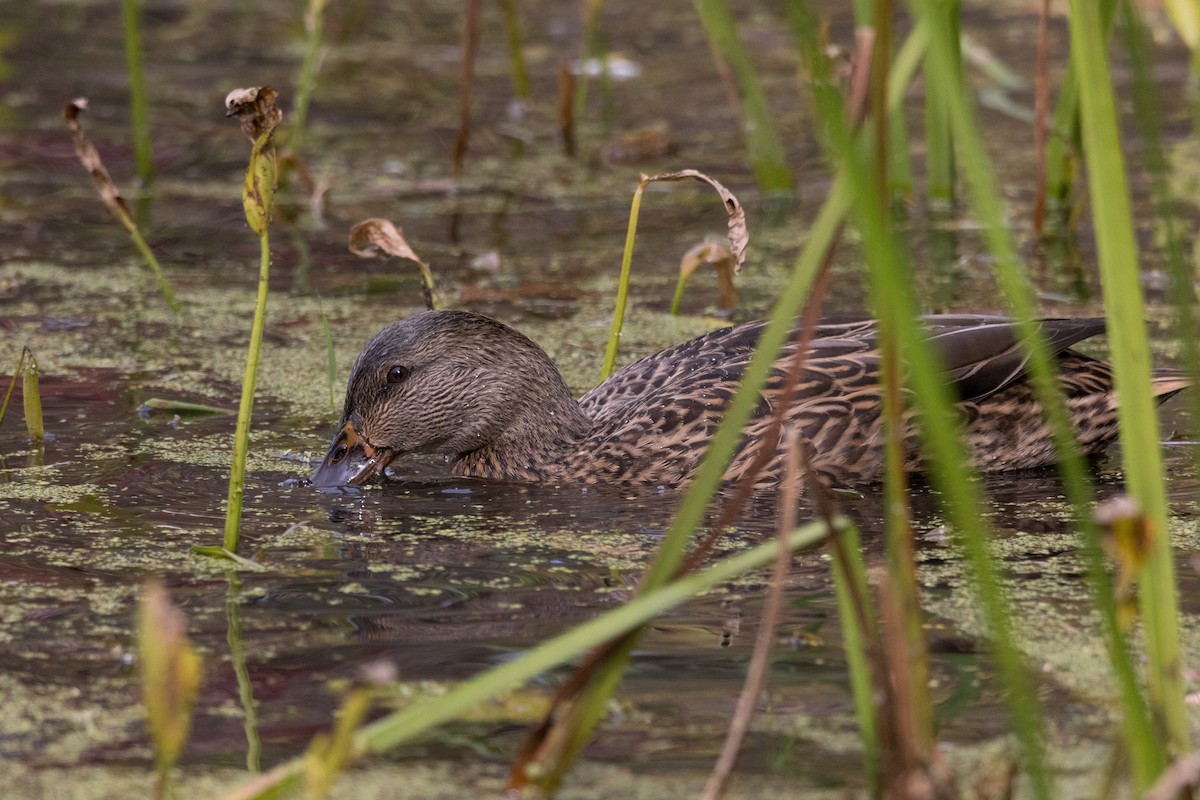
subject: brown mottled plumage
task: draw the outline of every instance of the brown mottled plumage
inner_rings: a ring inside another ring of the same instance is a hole
[[[553,363],[538,345],[506,325],[466,311],[429,311],[389,326],[368,343],[352,367],[340,430],[312,481],[319,486],[364,483],[379,475],[394,457],[412,452],[450,454],[455,474],[525,481],[582,484],[679,486],[691,479],[750,358],[765,323],[753,322],[712,332],[667,349],[624,368],[576,402]],[[801,435],[813,467],[828,484],[846,486],[880,480],[883,464],[875,322],[862,320],[820,325],[810,343],[802,379],[776,442],[764,441],[796,344],[789,344],[776,362],[725,478],[730,483],[742,477],[762,445],[775,451],[755,483],[764,488],[780,480],[785,437]],[[978,467],[987,472],[1052,464],[1053,448],[1041,410],[1025,380],[1025,363],[1011,322],[998,316],[929,316],[924,322],[958,393],[965,434]],[[1077,436],[1087,453],[1100,453],[1117,434],[1111,366],[1068,349],[1075,343],[1103,331],[1102,319],[1047,319],[1040,324],[1055,353]],[[1177,373],[1162,372],[1155,377],[1155,394],[1164,399],[1187,385]],[[914,437],[910,436],[908,468],[921,467]]]

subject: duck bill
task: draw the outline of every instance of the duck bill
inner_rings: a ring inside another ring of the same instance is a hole
[[[364,484],[381,474],[394,455],[389,451],[373,447],[357,433],[352,422],[348,421],[335,437],[324,459],[311,476],[310,483],[318,487],[329,487]]]

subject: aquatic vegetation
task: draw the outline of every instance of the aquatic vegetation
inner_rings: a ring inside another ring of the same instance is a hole
[[[181,307],[157,258],[146,242],[125,201],[102,161],[99,153],[83,131],[79,116],[89,107],[86,98],[78,98],[64,107],[63,115],[73,140],[76,154],[81,164],[90,174],[104,204],[111,214],[126,228],[143,259],[152,271],[160,291],[172,311],[179,312]]]
[[[225,523],[224,550],[236,554],[245,479],[246,458],[264,328],[269,282],[270,259],[269,226],[275,189],[277,164],[273,134],[282,119],[282,112],[276,105],[277,92],[269,87],[233,90],[226,98],[227,113],[238,118],[243,131],[252,143],[252,151],[243,189],[243,203],[247,221],[260,240],[260,258],[258,288],[235,436]]]
[[[22,383],[22,395],[24,418],[27,433],[34,445],[41,445],[45,432],[38,378],[38,364],[35,356],[28,347],[24,347],[14,367],[11,380],[5,393],[3,402],[0,406],[0,423],[4,420],[19,377]]]

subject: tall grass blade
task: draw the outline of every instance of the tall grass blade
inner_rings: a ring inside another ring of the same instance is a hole
[[[822,117],[846,172],[854,199],[853,206],[870,269],[872,294],[880,321],[880,339],[893,337],[906,358],[926,455],[931,467],[931,476],[942,497],[948,518],[966,555],[980,607],[995,647],[996,659],[1008,689],[1010,712],[1037,798],[1053,796],[1044,757],[1044,735],[1035,696],[1025,666],[1013,643],[1009,609],[987,547],[988,532],[982,521],[979,490],[971,475],[962,441],[958,438],[952,399],[934,355],[918,327],[910,272],[901,243],[890,234],[884,212],[884,198],[842,118],[841,102],[833,91],[815,92]],[[926,24],[936,25],[927,14]]]
[[[1146,333],[1137,248],[1112,85],[1106,58],[1106,37],[1099,10],[1093,2],[1073,0],[1071,6],[1072,61],[1079,75],[1082,130],[1087,172],[1091,189],[1095,233],[1112,350],[1116,391],[1120,398],[1118,417],[1128,489],[1153,528],[1152,551],[1140,574],[1140,602],[1149,661],[1147,676],[1151,705],[1176,753],[1185,753],[1190,747],[1190,726],[1184,702],[1176,578],[1168,532],[1156,403],[1152,396],[1149,346]]]
[[[130,89],[131,127],[137,173],[142,186],[147,188],[153,179],[153,164],[149,124],[148,102],[143,68],[140,26],[140,0],[122,0],[122,13],[127,73]]]
[[[955,195],[955,152],[948,106],[951,101],[950,92],[961,79],[961,58],[958,52],[960,5],[959,0],[935,0],[934,5],[943,25],[952,31],[956,49],[953,64],[957,74],[947,74],[937,67],[945,68],[945,64],[938,64],[932,56],[927,54],[924,73],[926,89],[925,104],[925,132],[927,191],[929,202],[936,207],[948,208],[953,202]]]
[[[1182,347],[1182,362],[1194,386],[1200,386],[1200,345],[1195,334],[1198,322],[1195,306],[1196,292],[1193,283],[1192,266],[1183,242],[1173,194],[1169,179],[1169,164],[1164,150],[1159,90],[1151,83],[1150,40],[1138,10],[1127,0],[1121,0],[1119,9],[1134,82],[1133,98],[1136,118],[1143,141],[1142,154],[1151,179],[1150,186],[1161,228],[1167,269],[1170,280],[1169,294],[1174,313],[1174,338]],[[1188,392],[1194,426],[1200,423],[1200,391]]]
[[[520,19],[517,8],[516,0],[499,0],[504,19],[506,35],[510,54],[513,84],[516,95],[523,101],[530,101],[531,93],[527,68],[525,62]]]
[[[968,101],[965,86],[953,92],[954,101],[950,106],[973,208],[983,224],[983,233],[994,258],[997,278],[1029,352],[1031,380],[1050,423],[1069,502],[1074,510],[1075,524],[1081,532],[1081,544],[1122,702],[1125,740],[1136,775],[1155,775],[1162,754],[1156,754],[1149,716],[1137,684],[1137,678],[1127,645],[1117,622],[1112,587],[1098,533],[1091,514],[1092,493],[1083,458],[1079,452],[1057,380],[1057,372],[1040,333],[1029,323],[1036,313],[1033,290],[1018,263],[1016,249],[1006,226],[999,187],[987,158],[979,125]],[[939,60],[946,61],[954,59],[949,32],[942,30],[935,43]]]
[[[1072,212],[1074,191],[1079,171],[1079,153],[1081,145],[1079,109],[1079,83],[1077,67],[1072,59],[1063,78],[1058,100],[1052,120],[1046,152],[1046,185],[1047,211],[1056,212],[1059,223],[1067,223]],[[1098,5],[1104,33],[1104,41],[1108,41],[1115,12],[1116,0],[1094,0]]]
[[[288,147],[295,153],[300,153],[307,133],[307,117],[312,94],[316,86],[316,77],[319,63],[324,24],[324,16],[329,0],[308,0],[304,16],[305,36],[305,50],[297,83],[296,98],[288,131]]]
[[[743,113],[742,127],[747,146],[748,156],[760,190],[768,196],[791,198],[793,190],[792,176],[786,162],[786,154],[775,128],[774,119],[760,84],[737,32],[736,25],[725,0],[694,0],[702,22],[715,50],[729,65],[736,77],[740,92]]]

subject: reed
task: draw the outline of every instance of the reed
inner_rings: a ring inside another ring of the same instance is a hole
[[[316,78],[319,67],[325,15],[329,0],[309,0],[304,14],[305,48],[297,83],[296,98],[288,131],[288,146],[293,153],[298,153],[302,150],[307,133],[307,117],[312,95],[316,87]]]
[[[35,446],[40,446],[45,437],[44,424],[39,386],[39,373],[37,360],[31,350],[24,346],[14,368],[12,377],[0,408],[0,424],[4,420],[19,376],[22,382],[22,397],[24,417],[27,435]]]
[[[793,191],[792,176],[786,162],[786,155],[765,95],[737,31],[735,22],[725,0],[694,0],[695,6],[709,38],[715,57],[727,64],[736,79],[740,100],[738,112],[742,119],[742,131],[746,141],[747,153],[760,190],[768,198],[791,198]]]
[[[142,187],[148,187],[153,179],[153,163],[149,123],[148,101],[144,74],[140,28],[141,28],[139,0],[122,0],[122,15],[127,73],[130,89],[131,127],[137,173]]]
[[[1100,11],[1093,3],[1076,1],[1071,4],[1072,61],[1079,75],[1081,118],[1086,167],[1093,200],[1094,227],[1110,338],[1115,342],[1112,351],[1116,390],[1120,398],[1118,416],[1128,490],[1151,526],[1151,550],[1141,572],[1139,601],[1149,662],[1147,680],[1151,707],[1174,751],[1181,754],[1190,750],[1190,727],[1184,699],[1176,578],[1166,516],[1166,499],[1158,437],[1158,414],[1151,390],[1150,357],[1130,201],[1111,79],[1106,56],[1107,37]]]
[[[237,553],[249,435],[262,342],[268,293],[270,260],[269,225],[277,171],[274,133],[283,115],[275,103],[277,93],[268,86],[255,89],[233,91],[225,101],[231,114],[238,117],[244,132],[253,144],[250,161],[243,190],[243,205],[248,223],[260,240],[260,257],[257,294],[237,422],[227,504],[223,548],[229,553]]]

